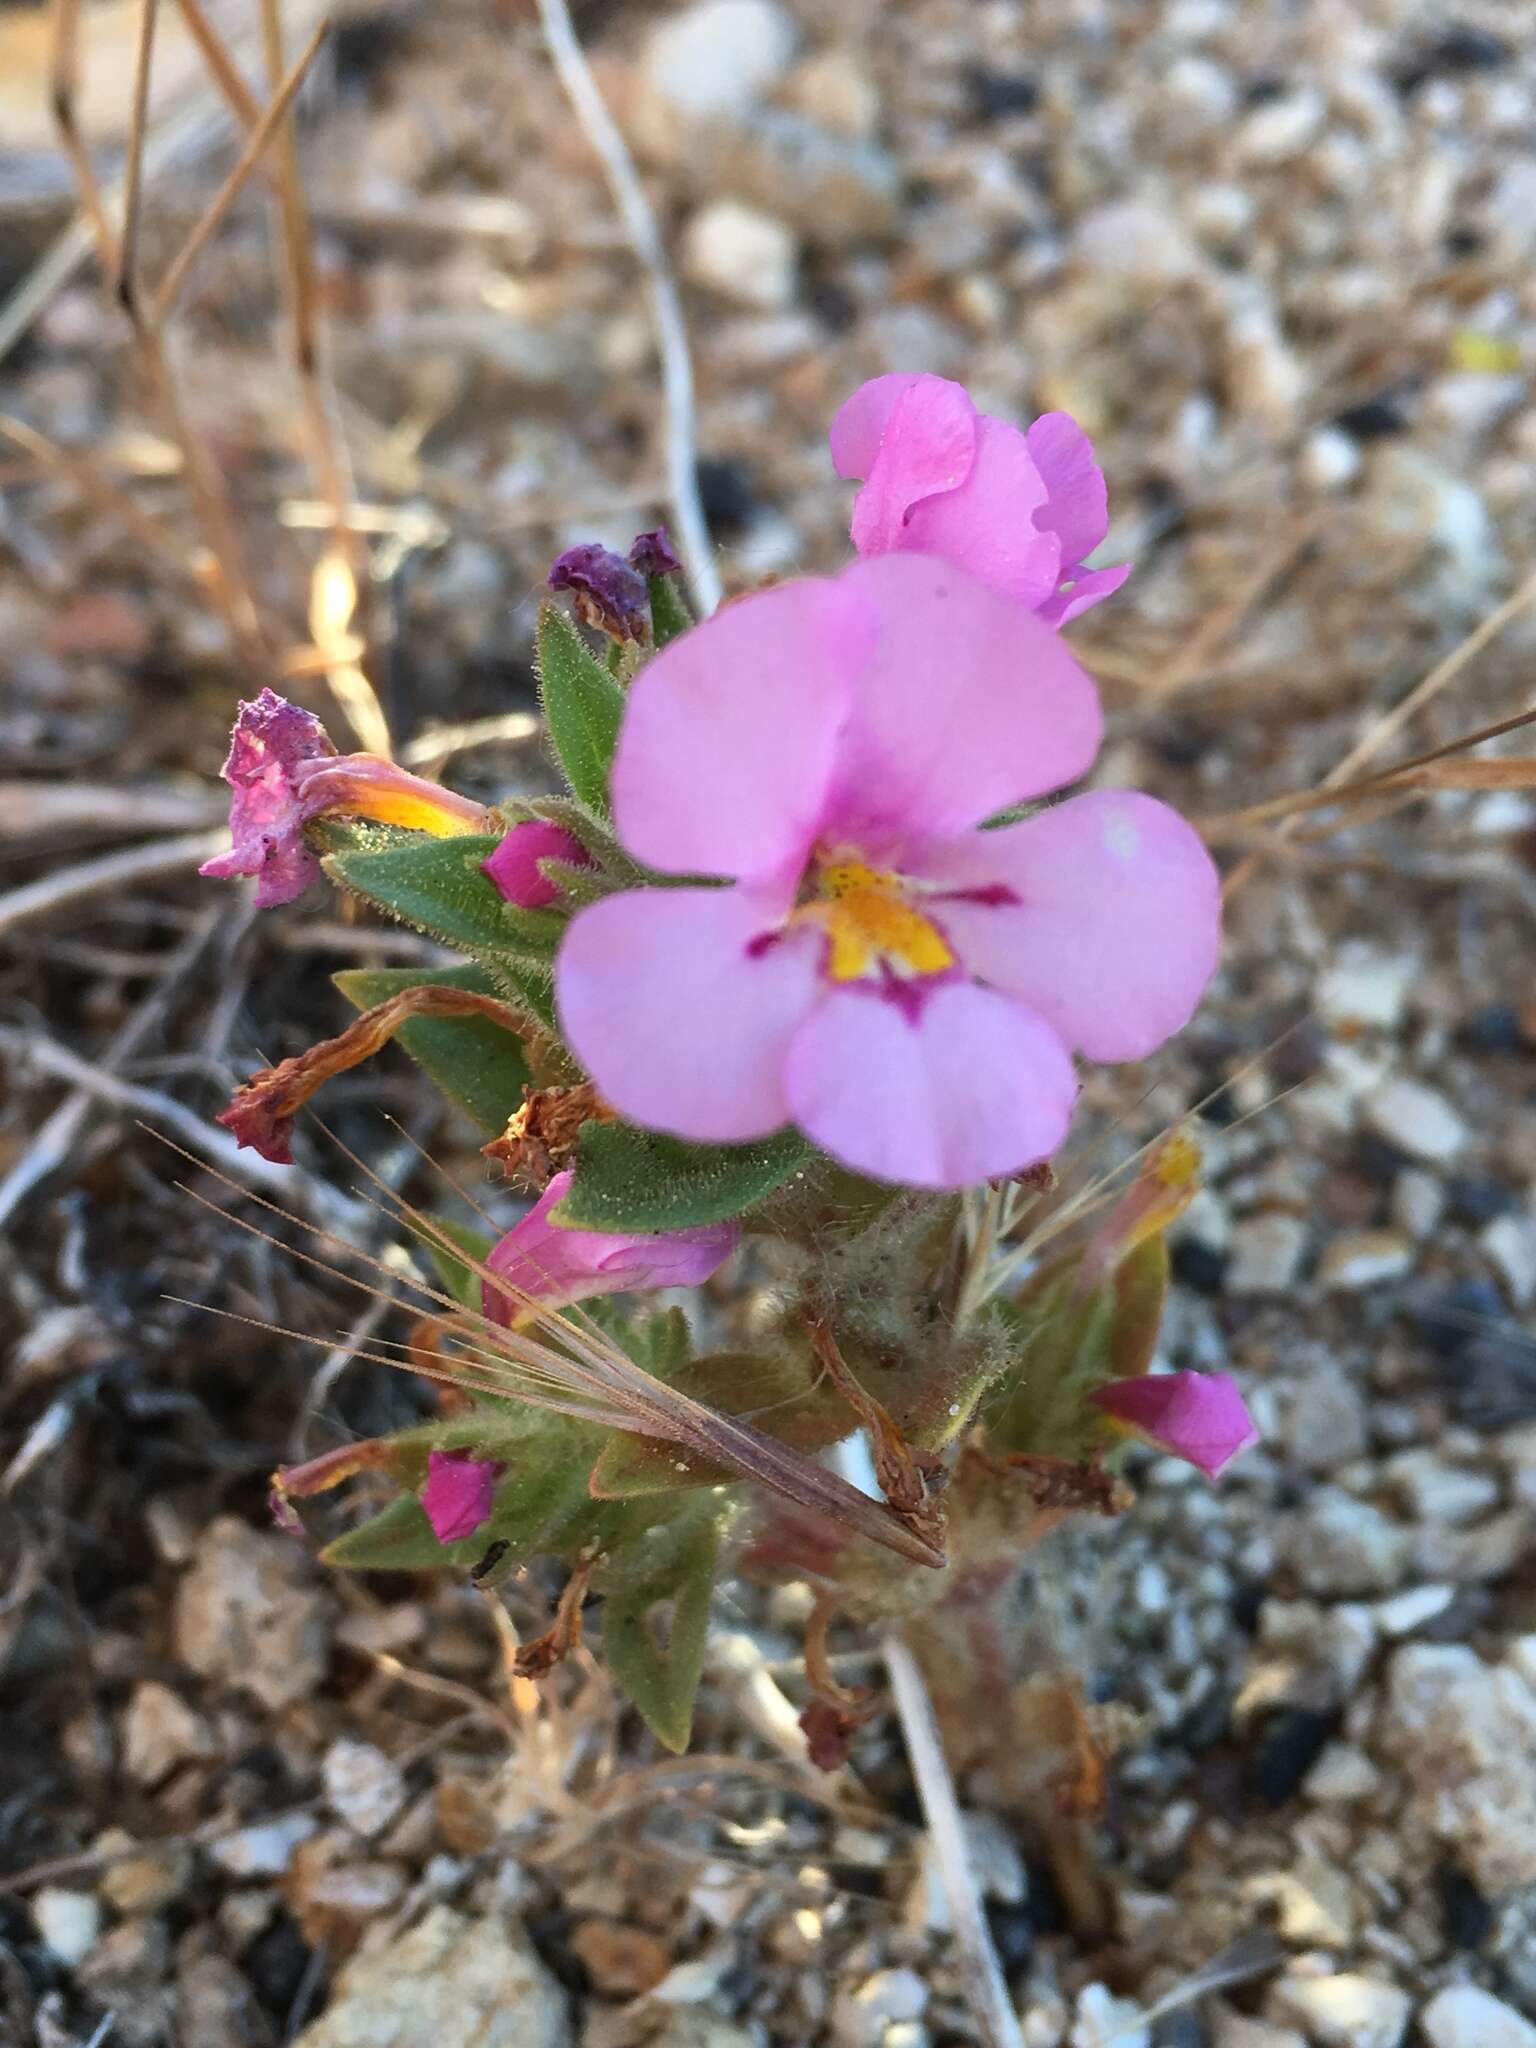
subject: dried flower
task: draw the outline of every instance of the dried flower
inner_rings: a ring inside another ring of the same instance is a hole
[[[574,1175],[566,1170],[553,1176],[537,1204],[489,1251],[484,1264],[506,1284],[506,1292],[483,1282],[482,1305],[485,1315],[502,1324],[511,1323],[530,1299],[548,1307],[625,1290],[702,1284],[724,1261],[739,1243],[739,1226],[731,1223],[652,1235],[596,1232],[562,1227],[552,1214],[569,1191]]]
[[[647,579],[681,572],[682,565],[672,548],[668,531],[664,526],[637,535],[630,548],[628,558],[630,565]]]
[[[481,866],[507,901],[520,908],[533,909],[549,906],[560,898],[560,888],[541,870],[540,861],[551,859],[579,866],[593,866],[585,847],[569,831],[550,821],[534,818],[513,825]]]
[[[439,1543],[453,1542],[472,1535],[490,1517],[497,1483],[506,1468],[501,1462],[480,1458],[464,1450],[431,1449],[428,1455],[428,1476],[420,1501]]]
[[[1217,873],[1195,832],[1166,806],[1132,791],[1095,791],[998,830],[979,829],[1005,807],[1059,788],[1090,766],[1102,729],[1095,688],[1057,634],[1010,599],[933,557],[899,554],[858,562],[835,580],[803,579],[742,599],[661,651],[633,682],[611,777],[616,829],[634,858],[671,875],[729,875],[735,886],[625,890],[577,912],[557,957],[557,999],[569,1044],[620,1115],[687,1138],[741,1142],[794,1122],[834,1158],[880,1179],[945,1188],[1012,1173],[1052,1153],[1064,1134],[1078,1089],[1070,1052],[1106,1061],[1142,1058],[1186,1022],[1214,968],[1220,935]]]
[[[597,543],[582,543],[565,550],[551,567],[547,581],[551,591],[567,591],[573,596],[578,613],[587,623],[620,641],[648,641],[651,629],[648,588],[644,573],[613,551]]]
[[[1025,430],[977,410],[963,386],[930,374],[894,373],[865,382],[843,405],[831,425],[831,451],[840,476],[864,482],[855,499],[851,537],[862,556],[902,550],[938,555],[1020,600],[1053,626],[1060,626],[1109,596],[1130,574],[1129,565],[1090,571],[1085,559],[1104,540],[1108,526],[1106,486],[1087,436],[1065,412],[1046,413]]]
[[[293,900],[318,876],[320,865],[304,841],[304,826],[323,813],[345,813],[445,836],[485,830],[490,818],[483,807],[370,754],[338,755],[318,719],[265,687],[255,700],[241,703],[222,775],[233,791],[230,818],[232,849],[204,863],[199,872],[209,878],[256,877],[255,904],[263,908]]]
[[[1153,1374],[1112,1382],[1094,1392],[1092,1400],[1115,1425],[1172,1455],[1183,1458],[1214,1479],[1239,1452],[1257,1442],[1259,1434],[1234,1380],[1227,1374],[1206,1374],[1186,1370],[1165,1374]]]

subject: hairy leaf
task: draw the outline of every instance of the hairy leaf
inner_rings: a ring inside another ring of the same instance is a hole
[[[655,1509],[642,1506],[614,1511],[609,1564],[604,1574],[603,1647],[610,1672],[659,1740],[676,1754],[686,1750],[701,1671],[721,1539],[731,1516],[730,1506],[712,1495],[683,1504],[665,1520],[654,1520]]]
[[[714,1223],[741,1215],[802,1170],[813,1155],[808,1141],[792,1129],[746,1145],[696,1145],[619,1122],[583,1124],[578,1140],[574,1183],[554,1215],[564,1225],[601,1231],[656,1232]]]
[[[540,612],[537,641],[540,695],[552,743],[574,793],[582,802],[600,813],[607,810],[609,772],[624,707],[624,693],[618,681],[587,647],[576,627],[556,605],[545,603]]]

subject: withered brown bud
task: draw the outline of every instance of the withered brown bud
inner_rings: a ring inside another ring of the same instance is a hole
[[[516,1176],[541,1191],[555,1174],[573,1165],[579,1129],[586,1121],[612,1122],[614,1113],[589,1081],[580,1084],[524,1090],[524,1102],[509,1120],[503,1135],[482,1147],[484,1155],[501,1163],[509,1176]]]

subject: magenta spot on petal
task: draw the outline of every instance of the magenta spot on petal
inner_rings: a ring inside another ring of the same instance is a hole
[[[466,1450],[429,1451],[427,1482],[420,1499],[437,1539],[445,1544],[472,1535],[490,1516],[497,1483],[506,1468],[501,1462],[476,1457]]]

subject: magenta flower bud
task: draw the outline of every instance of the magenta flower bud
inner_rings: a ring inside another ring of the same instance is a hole
[[[1114,1424],[1159,1449],[1189,1462],[1214,1479],[1238,1453],[1258,1441],[1258,1432],[1234,1380],[1228,1374],[1205,1374],[1187,1370],[1166,1374],[1153,1374],[1112,1382],[1094,1392],[1091,1399]]]
[[[199,868],[205,878],[256,877],[256,907],[265,908],[295,899],[320,874],[319,863],[305,842],[304,827],[325,813],[348,814],[444,836],[484,831],[489,815],[482,806],[368,753],[339,755],[317,719],[266,687],[253,702],[241,702],[222,776],[233,791],[230,810],[231,848]]]
[[[664,526],[637,535],[630,548],[628,558],[630,565],[648,579],[682,572],[682,564],[672,549],[668,532]]]
[[[500,1462],[477,1457],[468,1451],[431,1449],[428,1459],[428,1478],[420,1501],[439,1542],[448,1543],[470,1536],[488,1520],[492,1509],[496,1486],[506,1467]]]
[[[702,1284],[724,1261],[739,1243],[739,1228],[734,1222],[657,1234],[602,1233],[562,1227],[551,1215],[572,1185],[573,1174],[567,1171],[554,1175],[534,1208],[492,1248],[484,1263],[506,1284],[506,1291],[482,1284],[482,1307],[487,1318],[508,1325],[533,1302],[554,1306],[614,1292]]]
[[[643,574],[620,556],[597,543],[573,545],[558,557],[548,574],[548,587],[553,591],[568,591],[574,596],[578,613],[587,623],[620,641],[644,641],[650,638],[649,591]]]
[[[1027,430],[979,411],[958,383],[928,374],[894,373],[868,381],[845,402],[833,421],[830,437],[834,464],[842,477],[863,482],[854,504],[851,538],[862,556],[909,550],[941,557],[1022,602],[1049,625],[1059,627],[1113,593],[1130,573],[1129,565],[1089,571],[1085,559],[1104,539],[1108,529],[1107,489],[1088,438],[1070,416],[1059,411],[1037,418]]]
[[[575,836],[557,824],[541,819],[529,819],[512,826],[482,866],[502,896],[512,905],[529,910],[545,907],[559,900],[560,889],[539,867],[540,860],[551,859],[582,867],[592,867],[590,855]]]

